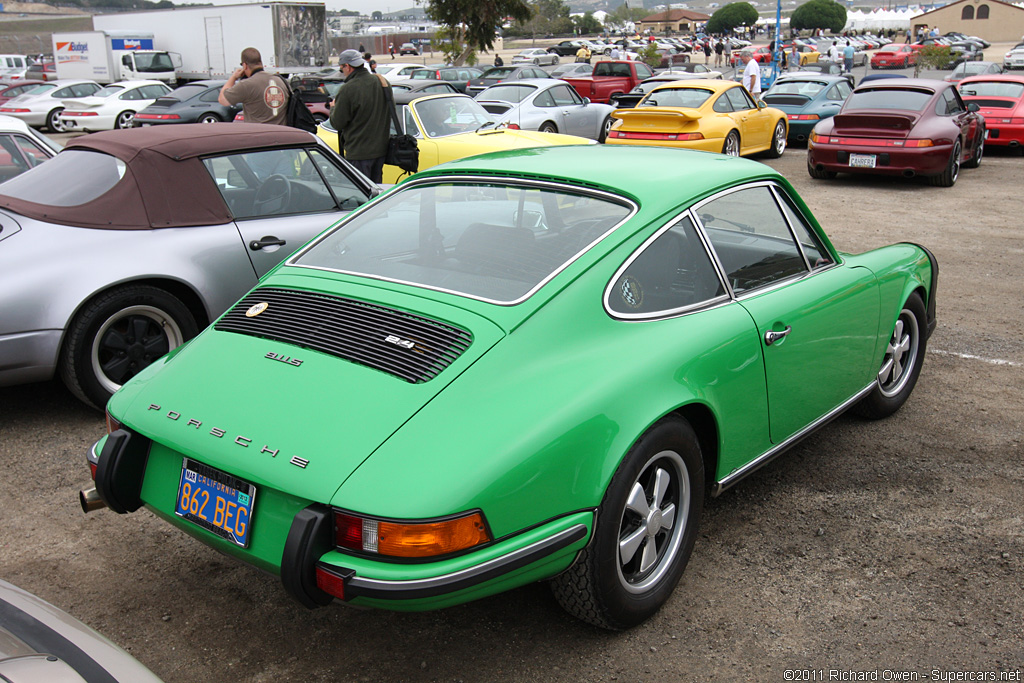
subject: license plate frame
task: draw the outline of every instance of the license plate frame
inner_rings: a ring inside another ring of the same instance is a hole
[[[248,548],[251,538],[252,516],[254,509],[257,489],[254,485],[233,475],[185,456],[183,460],[175,504],[176,515],[209,532],[242,548]]]
[[[877,156],[874,154],[863,154],[851,153],[849,156],[849,166],[857,168],[875,168],[877,163]]]

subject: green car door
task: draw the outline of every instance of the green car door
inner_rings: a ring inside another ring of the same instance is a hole
[[[762,346],[768,397],[771,441],[780,443],[851,398],[871,382],[880,303],[873,273],[867,268],[846,266],[836,262],[791,204],[783,189],[773,184],[756,184],[712,198],[696,209],[735,296],[751,316]]]

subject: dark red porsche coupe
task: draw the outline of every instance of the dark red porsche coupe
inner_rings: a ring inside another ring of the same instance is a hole
[[[807,164],[810,177],[821,179],[832,178],[839,172],[906,176],[926,176],[933,185],[949,187],[956,182],[962,164],[966,167],[977,167],[981,162],[985,140],[985,119],[977,113],[978,104],[965,104],[954,84],[928,79],[891,79],[871,82],[860,86],[849,96],[838,114],[817,124],[809,137]]]

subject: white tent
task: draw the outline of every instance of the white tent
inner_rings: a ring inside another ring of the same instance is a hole
[[[909,30],[912,18],[924,13],[921,9],[913,9],[888,10],[877,8],[869,12],[858,10],[848,12],[846,25],[843,30],[871,30],[875,31],[880,30],[896,29]]]

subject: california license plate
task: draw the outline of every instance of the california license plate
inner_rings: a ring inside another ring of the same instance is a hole
[[[849,159],[849,166],[851,167],[876,168],[876,155],[870,154],[859,154],[851,153]]]
[[[256,490],[255,486],[224,472],[184,457],[177,498],[175,514],[243,548],[248,546]]]

